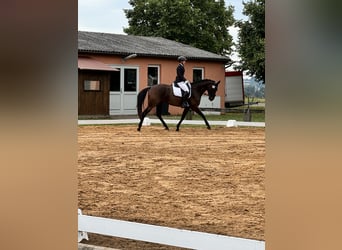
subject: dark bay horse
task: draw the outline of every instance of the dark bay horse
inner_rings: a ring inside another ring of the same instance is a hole
[[[162,104],[167,103],[171,105],[181,107],[182,100],[181,97],[174,96],[171,85],[163,84],[159,84],[153,86],[147,87],[142,90],[138,93],[137,100],[137,109],[140,120],[137,130],[140,131],[143,121],[146,115],[151,111],[153,107],[156,107],[156,114],[162,123],[165,129],[169,129],[167,125],[163,119],[161,115],[162,111]],[[181,124],[190,108],[197,113],[202,117],[208,129],[210,129],[210,126],[204,115],[198,107],[200,103],[201,97],[206,90],[210,101],[214,100],[220,81],[216,82],[212,80],[208,79],[204,79],[191,83],[191,96],[188,100],[190,107],[184,109],[180,120],[177,125],[176,131],[179,131],[180,124]],[[148,106],[142,111],[144,101],[147,94],[148,94]]]

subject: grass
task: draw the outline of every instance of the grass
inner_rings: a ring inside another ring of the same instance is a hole
[[[249,99],[250,102],[254,102],[265,103],[265,98],[250,97],[245,97],[245,103],[247,104]]]

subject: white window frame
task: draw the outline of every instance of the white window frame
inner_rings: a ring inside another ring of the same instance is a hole
[[[149,65],[147,67],[147,75],[148,73],[148,68],[152,67],[157,68],[158,75],[157,80],[157,84],[160,84],[160,65],[156,65],[153,64]],[[150,86],[149,83],[148,86]],[[147,76],[148,78],[148,75]]]
[[[204,67],[194,67],[192,70],[192,76],[193,78],[194,70],[201,70],[202,74],[201,75],[201,79],[204,79]],[[193,79],[192,79],[193,81],[195,80]]]

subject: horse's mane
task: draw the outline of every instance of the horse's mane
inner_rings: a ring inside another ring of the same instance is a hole
[[[193,86],[191,87],[196,87],[202,85],[204,83],[209,82],[213,82],[213,80],[209,79],[200,79],[202,80],[194,81],[191,85]]]

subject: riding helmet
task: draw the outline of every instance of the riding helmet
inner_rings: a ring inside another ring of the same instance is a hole
[[[185,61],[188,59],[184,56],[179,56],[178,59],[179,62],[184,61]]]

